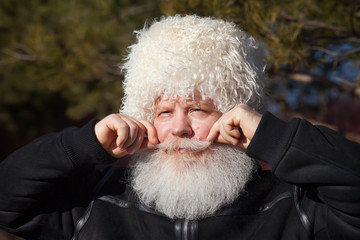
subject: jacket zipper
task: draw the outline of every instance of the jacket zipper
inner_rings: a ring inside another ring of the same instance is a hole
[[[183,225],[183,231],[182,229],[183,233],[183,240],[188,240],[188,230],[189,220],[187,219],[185,219]]]
[[[177,220],[175,223],[175,232],[176,240],[197,240],[198,223],[199,222],[187,219],[186,219],[182,220]]]

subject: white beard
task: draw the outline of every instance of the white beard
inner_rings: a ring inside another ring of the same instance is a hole
[[[186,139],[176,139],[173,141],[160,144],[158,150],[149,150],[137,152],[133,157],[132,166],[132,173],[131,184],[138,196],[141,202],[147,206],[153,208],[171,218],[177,218],[198,219],[211,215],[221,207],[230,204],[240,195],[251,176],[255,166],[254,160],[250,158],[238,147],[222,144],[213,144],[203,141],[197,141]],[[178,149],[187,149],[191,152],[185,153],[179,153]]]

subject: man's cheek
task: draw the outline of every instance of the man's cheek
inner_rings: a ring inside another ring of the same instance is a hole
[[[157,136],[160,143],[166,141],[169,136],[169,131],[167,131],[161,128],[155,128],[157,132]]]
[[[206,140],[207,137],[209,133],[210,129],[209,127],[205,126],[205,123],[201,128],[200,126],[194,129],[195,135],[194,133],[194,138],[197,140]]]
[[[155,128],[157,135],[159,141],[162,142],[164,141],[164,129],[161,124],[157,123],[159,122],[154,121],[154,124],[153,124]]]

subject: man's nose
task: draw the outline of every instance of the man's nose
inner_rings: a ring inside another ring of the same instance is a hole
[[[186,115],[187,114],[178,114],[173,118],[172,127],[172,131],[171,129],[172,135],[180,137],[191,137],[193,133],[190,120]]]

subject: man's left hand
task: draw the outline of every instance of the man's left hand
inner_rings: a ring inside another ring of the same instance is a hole
[[[262,115],[249,107],[248,105],[240,104],[235,107],[231,110],[223,114],[219,119],[212,127],[207,138],[208,141],[213,141],[222,143],[226,143],[240,146],[246,149],[250,143],[253,137],[261,119]]]

